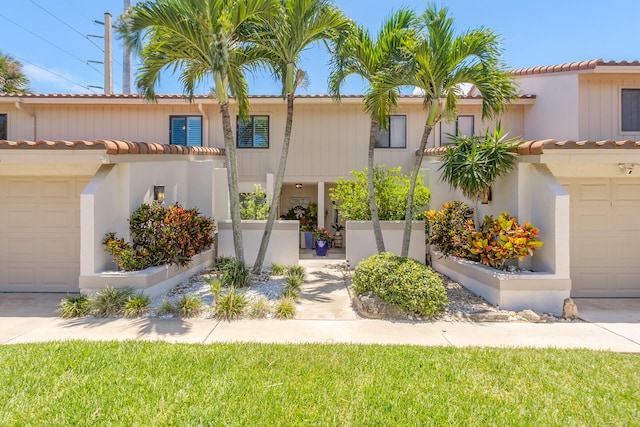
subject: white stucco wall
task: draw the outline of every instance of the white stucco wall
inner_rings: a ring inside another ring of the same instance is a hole
[[[276,220],[274,225],[263,265],[266,269],[273,264],[292,265],[297,265],[299,258],[299,221],[288,221]],[[265,228],[266,221],[242,220],[242,238],[246,265],[251,267],[255,262]],[[218,256],[227,257],[235,257],[235,250],[233,241],[232,224],[230,220],[220,220],[218,224]]]
[[[361,261],[377,253],[377,249],[371,221],[346,221],[346,258],[354,268]],[[399,255],[401,254],[405,221],[380,221],[386,251]],[[426,258],[425,227],[425,221],[413,221],[408,257],[424,263]]]
[[[540,230],[539,239],[544,242],[543,247],[535,251],[533,257],[528,257],[519,263],[522,268],[532,268],[536,271],[554,273],[569,279],[569,196],[544,164],[519,163],[515,170],[497,180],[492,189],[492,200],[487,204],[478,204],[479,218],[481,222],[486,214],[496,217],[501,213],[507,211],[522,224],[527,220]],[[430,157],[423,164],[431,190],[431,209],[441,210],[443,203],[460,200],[475,209],[475,202],[463,197],[460,191],[452,191],[447,183],[440,180],[439,168],[441,164],[438,157]]]
[[[177,203],[188,209],[197,207],[202,214],[210,217],[214,211],[214,194],[216,190],[214,170],[220,165],[220,161],[206,161],[192,162],[187,158],[180,159],[172,158],[167,161],[152,161],[144,162],[145,158],[140,157],[138,162],[132,162],[102,165],[81,195],[81,276],[89,276],[115,267],[111,256],[105,252],[101,242],[107,232],[113,232],[130,241],[128,218],[141,204],[153,202],[153,185],[165,185],[165,206]]]

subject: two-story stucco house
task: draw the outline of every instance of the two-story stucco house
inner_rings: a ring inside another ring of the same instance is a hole
[[[223,134],[217,103],[202,95],[190,103],[175,95],[160,95],[157,103],[150,103],[135,95],[10,95],[0,95],[0,291],[78,291],[79,278],[107,268],[110,263],[99,242],[106,231],[126,232],[128,215],[143,202],[153,200],[153,185],[164,185],[167,203],[179,202],[222,220],[228,215]],[[533,257],[532,266],[569,281],[573,296],[640,296],[640,263],[636,262],[634,243],[640,240],[640,224],[634,219],[640,200],[640,112],[640,63],[594,61],[512,71],[520,84],[522,95],[500,119],[511,135],[523,137],[519,169],[497,183],[491,204],[483,205],[481,213],[496,214],[506,209],[541,228],[545,246]],[[362,96],[345,96],[340,104],[325,96],[299,96],[296,101],[292,140],[280,209],[281,214],[302,200],[318,203],[320,225],[330,225],[337,219],[327,192],[339,177],[366,166],[369,122],[361,107]],[[235,121],[241,191],[251,191],[255,182],[271,190],[279,159],[286,115],[285,101],[275,96],[251,96],[250,119],[246,124]],[[375,162],[408,170],[415,159],[425,120],[421,97],[405,95],[390,120],[390,132],[379,134]],[[423,165],[432,191],[432,208],[459,196],[438,180],[438,148],[447,143],[447,133],[476,134],[495,124],[481,122],[481,98],[473,91],[459,101],[457,122],[439,124],[432,133]]]

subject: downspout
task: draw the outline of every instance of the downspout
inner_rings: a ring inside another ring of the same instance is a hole
[[[22,102],[20,99],[19,101],[15,102],[15,106],[17,110],[21,111],[29,115],[33,120],[33,141],[37,141],[37,118],[35,114],[35,111],[34,112],[30,112],[26,110],[21,106]],[[35,110],[35,106],[34,109]]]
[[[203,103],[197,103],[198,111],[202,114],[205,119],[203,131],[204,135],[204,140],[206,141],[206,145],[204,143],[203,146],[208,146],[207,147],[211,146],[209,139],[209,118],[203,107]]]

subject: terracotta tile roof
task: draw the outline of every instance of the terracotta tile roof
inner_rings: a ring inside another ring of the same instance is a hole
[[[522,142],[517,149],[517,153],[521,155],[536,155],[543,154],[545,150],[576,149],[640,149],[640,141],[628,140],[615,141],[613,140],[603,140],[599,141],[591,140],[576,141],[572,140],[567,140],[559,141],[552,139],[546,139],[544,140],[533,140]],[[424,156],[441,156],[448,148],[446,145],[441,147],[429,148],[425,149]]]
[[[591,70],[597,67],[610,66],[640,66],[640,62],[636,60],[631,62],[625,61],[610,61],[606,62],[601,59],[595,59],[584,61],[544,66],[533,67],[511,70],[511,74],[517,76],[552,73],[572,71]]]
[[[640,148],[640,141],[628,140],[622,140],[618,141],[612,140],[599,140],[601,141],[589,140],[577,141],[571,140],[557,141],[550,138],[545,140],[535,140],[523,142],[518,148],[518,154],[527,155],[533,155],[542,154],[545,150],[568,149],[636,149]]]
[[[225,155],[225,150],[221,148],[209,147],[192,147],[154,143],[136,142],[116,140],[104,140],[86,141],[82,140],[72,141],[60,140],[52,141],[48,140],[28,141],[24,140],[16,141],[0,140],[0,149],[60,149],[65,150],[106,149],[106,154],[112,155],[127,154],[172,154],[195,155],[208,155],[221,156]]]

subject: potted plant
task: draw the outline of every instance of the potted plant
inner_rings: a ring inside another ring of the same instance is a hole
[[[300,220],[301,227],[299,228],[304,235],[304,244],[303,248],[309,249],[313,249],[313,235],[314,229],[313,225],[309,223],[307,219],[302,219],[304,220]]]
[[[332,225],[332,227],[335,231],[335,236],[341,236],[341,230],[344,229],[344,226],[338,223],[336,223]]]
[[[316,256],[326,256],[328,248],[329,248],[332,238],[326,228],[323,228],[315,230],[313,234],[316,241],[315,245],[316,251]]]

